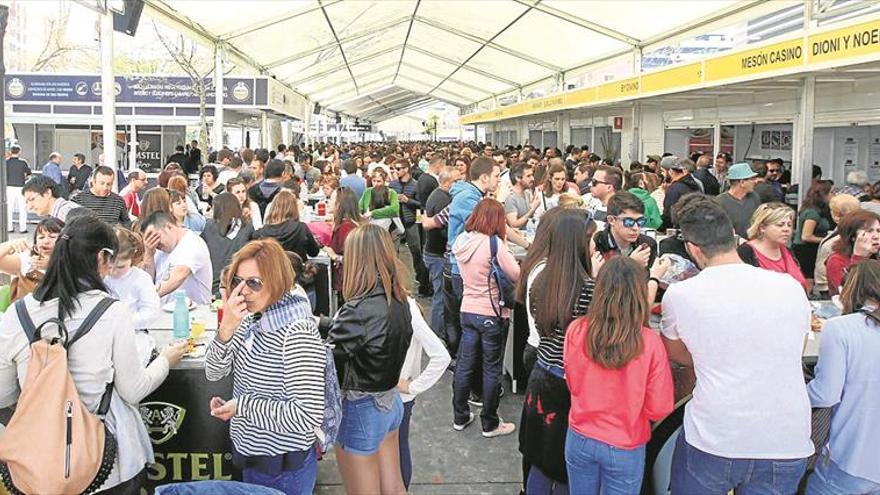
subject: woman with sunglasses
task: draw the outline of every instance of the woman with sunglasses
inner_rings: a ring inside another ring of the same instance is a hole
[[[806,491],[807,495],[833,495],[845,493],[873,494],[880,493],[880,465],[877,461],[877,446],[880,441],[880,426],[876,419],[876,413],[880,408],[880,392],[876,383],[878,358],[880,351],[880,263],[863,261],[850,267],[840,298],[844,316],[830,319],[824,324],[815,379],[808,383],[807,391],[813,408],[833,408],[828,443],[821,446],[815,470],[809,478]]]
[[[334,345],[333,353],[343,396],[343,414],[337,440],[336,456],[346,493],[404,493],[399,450],[399,431],[404,415],[404,407],[397,388],[413,334],[411,309],[405,284],[408,279],[407,270],[401,262],[388,232],[376,225],[366,224],[356,228],[346,237],[345,248],[346,253],[358,253],[344,257],[343,296],[346,302],[339,310],[331,324],[323,319],[321,328],[329,328],[328,341]]]
[[[233,374],[233,396],[227,399],[214,396],[210,402],[211,415],[223,421],[230,421],[230,434],[233,445],[233,463],[242,470],[244,482],[275,488],[289,494],[312,494],[315,485],[317,469],[315,429],[321,427],[324,410],[324,374],[326,363],[326,352],[311,314],[309,299],[303,290],[296,286],[293,269],[282,247],[273,239],[251,241],[237,252],[229,265],[224,286],[228,288],[222,320],[215,339],[208,345],[205,364],[207,380],[216,381]]]
[[[185,342],[170,345],[146,368],[137,353],[135,330],[130,311],[126,305],[113,302],[104,312],[89,332],[68,349],[68,368],[84,405],[91,411],[98,410],[108,384],[113,384],[109,410],[105,419],[108,428],[116,437],[118,448],[116,461],[100,492],[127,495],[139,494],[146,479],[146,464],[153,462],[153,452],[149,436],[139,411],[139,403],[163,382],[172,366],[178,364],[186,350]],[[112,227],[90,214],[71,218],[59,236],[42,284],[30,295],[23,299],[26,310],[36,327],[51,318],[59,318],[65,322],[68,330],[73,330],[110,294],[102,279],[110,273],[117,246],[117,237]],[[28,340],[16,311],[8,310],[0,325],[0,407],[8,407],[15,403],[27,378],[26,373],[31,355]]]
[[[748,230],[749,241],[739,246],[737,250],[743,261],[754,266],[790,275],[796,280],[807,290],[808,286],[800,267],[787,245],[791,239],[793,231],[794,211],[785,204],[774,202],[761,204],[752,216],[750,226]]]
[[[626,191],[622,191],[615,194],[607,201],[607,223],[605,229],[597,233],[594,238],[595,250],[605,259],[618,255],[628,256],[634,259],[647,268],[653,266],[657,253],[656,241],[641,232],[648,222],[645,216],[645,205],[638,197]]]

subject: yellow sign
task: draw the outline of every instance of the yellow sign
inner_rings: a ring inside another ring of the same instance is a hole
[[[597,89],[597,100],[608,100],[637,95],[639,92],[639,77],[635,77],[601,85]]]
[[[564,94],[564,102],[566,106],[576,106],[594,102],[596,99],[596,87],[591,87],[589,88],[583,88]]]
[[[701,62],[691,63],[635,77],[538,99],[525,101],[502,109],[462,116],[459,121],[464,124],[494,121],[537,113],[587,106],[593,103],[614,100],[628,99],[642,95],[665,91],[684,91],[702,83],[721,82],[731,79],[768,73],[772,76],[778,70],[795,68],[799,71],[810,70],[810,65],[841,61],[841,65],[854,57],[875,56],[880,60],[880,20],[873,20],[809,36],[806,40],[801,36],[769,45],[714,57]]]
[[[643,75],[641,78],[641,92],[648,93],[674,89],[699,84],[702,82],[702,78],[703,72],[702,63],[699,62]]]
[[[705,78],[706,82],[745,76],[792,67],[805,64],[804,51],[802,39],[798,39],[777,43],[759,48],[740,52],[711,59],[705,60]]]
[[[808,58],[811,63],[819,63],[859,56],[880,52],[880,19],[870,22],[810,36],[808,40]]]

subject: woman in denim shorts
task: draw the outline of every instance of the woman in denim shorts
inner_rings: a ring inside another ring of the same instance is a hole
[[[412,336],[411,313],[404,284],[407,271],[397,257],[389,232],[375,225],[367,224],[352,230],[344,244],[345,253],[357,253],[357,256],[346,256],[343,261],[343,297],[346,302],[339,310],[329,330],[329,340],[334,346],[334,357],[343,397],[343,415],[338,437],[337,457],[346,493],[405,493],[400,469],[398,431],[403,417],[404,408],[396,387]]]

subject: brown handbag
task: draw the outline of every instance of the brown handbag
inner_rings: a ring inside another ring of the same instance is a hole
[[[101,487],[111,472],[116,458],[117,446],[115,438],[102,420],[109,407],[113,383],[108,384],[97,414],[91,412],[82,402],[68,368],[67,350],[78,340],[88,333],[103,314],[116,300],[105,297],[88,315],[75,334],[70,336],[61,318],[51,318],[35,328],[22,299],[14,305],[21,324],[29,339],[31,352],[26,379],[15,410],[0,441],[0,476],[6,488],[13,494],[69,494],[92,493]],[[48,325],[58,326],[58,336],[49,341],[42,339],[41,332]]]

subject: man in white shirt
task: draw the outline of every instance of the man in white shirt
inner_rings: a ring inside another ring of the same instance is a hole
[[[590,183],[590,192],[582,196],[588,209],[597,225],[597,230],[600,231],[604,229],[607,216],[607,208],[608,200],[618,191],[620,191],[623,185],[623,176],[621,170],[613,167],[604,166],[600,166],[595,171]]]
[[[167,212],[155,212],[146,218],[142,224],[145,245],[144,268],[153,278],[156,285],[156,289],[164,305],[173,299],[174,293],[179,289],[184,290],[189,298],[197,304],[207,304],[211,303],[212,267],[209,251],[206,244],[198,235],[178,225]]]
[[[662,335],[671,361],[694,367],[697,378],[692,400],[686,405],[683,432],[678,439],[673,457],[671,493],[725,494],[734,489],[738,493],[795,493],[805,469],[805,459],[815,451],[810,439],[811,411],[802,372],[802,355],[811,320],[811,309],[803,289],[792,277],[744,264],[737,254],[732,222],[721,207],[709,199],[684,206],[677,214],[686,250],[702,269],[697,276],[670,286],[663,299]],[[767,304],[768,294],[772,294],[773,304]]]

